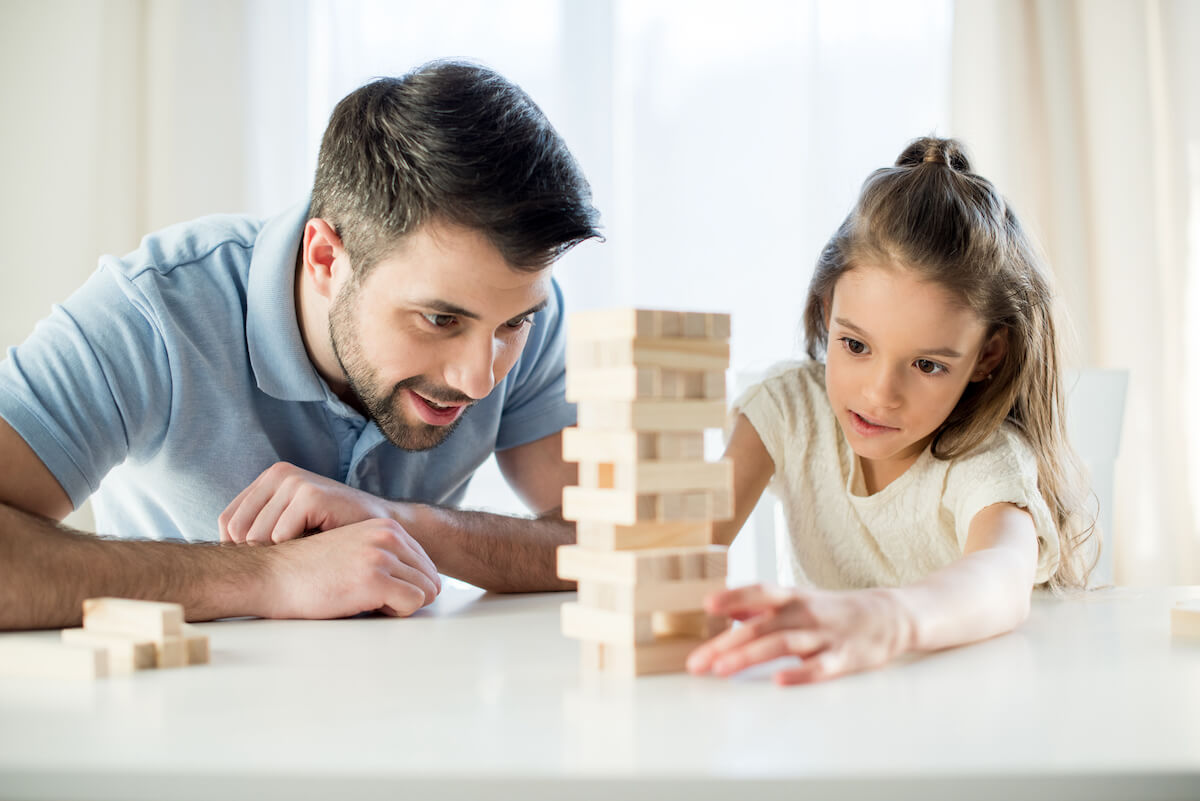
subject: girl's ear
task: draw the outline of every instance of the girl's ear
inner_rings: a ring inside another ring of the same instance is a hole
[[[973,383],[990,378],[993,372],[1003,360],[1007,353],[1008,347],[1008,328],[1001,328],[992,334],[987,340],[981,350],[970,379]]]

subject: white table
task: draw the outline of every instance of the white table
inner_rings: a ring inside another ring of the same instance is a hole
[[[777,688],[761,668],[733,680],[670,675],[630,680],[580,675],[577,644],[558,635],[558,608],[571,594],[496,596],[450,586],[436,603],[411,619],[367,618],[327,622],[242,620],[204,625],[213,645],[213,664],[85,682],[0,679],[0,799],[460,799],[822,798],[1141,799],[1200,797],[1200,645],[1171,639],[1168,608],[1178,599],[1200,597],[1200,588],[1110,590],[1069,601],[1039,598],[1030,619],[1018,632],[977,645],[904,661],[889,668],[811,687]]]

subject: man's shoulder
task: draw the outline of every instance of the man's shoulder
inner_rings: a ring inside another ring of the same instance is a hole
[[[248,266],[263,220],[247,215],[220,214],[206,216],[168,226],[144,237],[139,248],[119,259],[109,260],[107,266],[114,267],[131,280],[146,277],[177,276],[179,268],[200,266],[233,268],[241,273]],[[206,270],[187,270],[189,275]]]

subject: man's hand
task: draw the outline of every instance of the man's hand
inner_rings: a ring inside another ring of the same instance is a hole
[[[268,570],[263,615],[272,618],[325,619],[347,617],[364,612],[376,611],[395,616],[407,616],[433,601],[441,590],[440,578],[433,563],[421,548],[397,522],[389,518],[368,520],[282,544],[263,553],[268,562]]]
[[[302,469],[285,462],[278,462],[263,472],[227,506],[218,519],[221,542],[257,545],[275,544],[298,538],[310,533],[339,528],[367,520],[391,517],[388,503],[380,498]]]
[[[775,681],[780,684],[806,683],[877,667],[910,649],[912,625],[904,608],[887,590],[865,590],[846,592],[810,591],[774,588],[759,585],[714,593],[706,600],[705,609],[711,614],[745,622],[741,625],[723,633],[696,649],[688,658],[687,667],[692,674],[714,673],[724,677],[751,666],[785,656],[800,657],[799,666],[775,672]]]

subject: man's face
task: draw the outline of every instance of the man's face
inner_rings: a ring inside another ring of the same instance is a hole
[[[348,278],[338,289],[329,312],[331,344],[352,392],[391,443],[404,450],[426,450],[442,443],[470,405],[486,396],[514,365],[527,340],[534,312],[544,307],[551,291],[551,271],[514,271],[484,235],[474,230],[442,223],[428,223],[406,237],[399,247],[369,270],[365,279]]]

